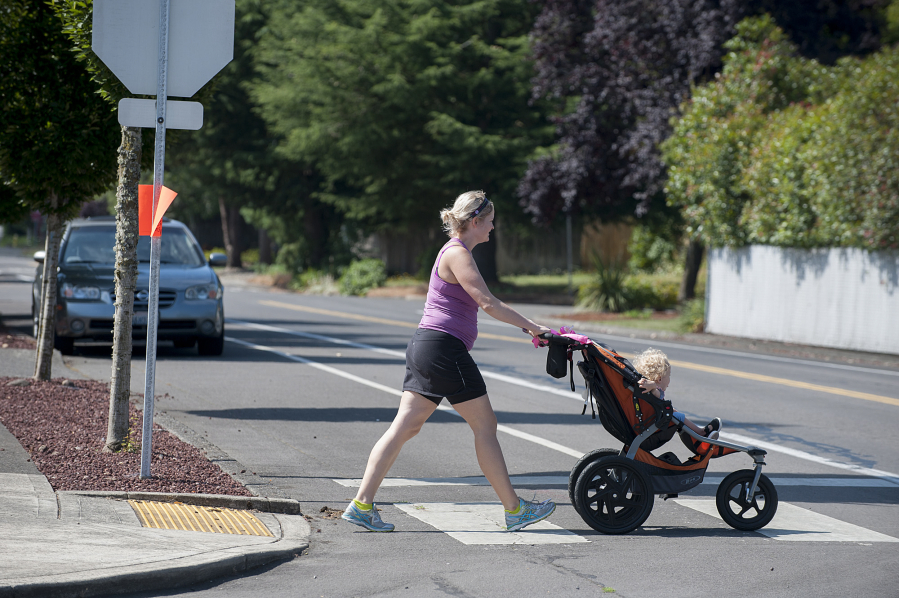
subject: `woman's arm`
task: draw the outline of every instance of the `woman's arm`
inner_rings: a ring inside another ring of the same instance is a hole
[[[457,282],[475,301],[484,312],[496,319],[520,328],[526,329],[533,336],[551,331],[546,327],[540,325],[525,317],[498,299],[491,293],[483,279],[471,254],[463,247],[451,247],[445,251],[438,272],[441,277],[448,282]]]

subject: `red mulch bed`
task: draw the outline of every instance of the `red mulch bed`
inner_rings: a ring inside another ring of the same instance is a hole
[[[106,434],[110,387],[104,382],[84,380],[70,381],[66,387],[62,378],[44,382],[29,380],[28,386],[7,386],[16,378],[0,377],[0,421],[20,442],[31,455],[36,466],[48,479],[54,490],[131,491],[219,494],[241,496],[252,496],[248,490],[208,460],[202,451],[184,442],[156,425],[154,429],[151,462],[152,479],[139,479],[141,452],[102,453]],[[131,406],[132,438],[135,445],[140,447],[142,418],[140,411]]]
[[[34,339],[29,336],[15,334],[11,334],[0,325],[0,348],[27,349],[35,350],[36,346]]]

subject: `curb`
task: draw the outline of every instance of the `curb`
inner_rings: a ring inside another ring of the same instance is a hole
[[[100,572],[96,571],[39,578],[20,584],[0,587],[0,598],[75,598],[119,594],[129,586],[135,591],[171,590],[175,588],[204,582],[223,577],[236,575],[269,563],[301,555],[309,546],[310,527],[302,516],[281,515],[277,518],[281,528],[281,537],[270,545],[231,548],[212,553],[175,559],[171,563],[108,568]]]
[[[302,515],[301,505],[297,500],[256,496],[250,497],[240,496],[202,494],[153,492],[88,491],[61,491],[57,494],[111,499],[167,502],[171,503],[176,502],[199,506],[239,509],[248,509],[263,512],[290,515]]]

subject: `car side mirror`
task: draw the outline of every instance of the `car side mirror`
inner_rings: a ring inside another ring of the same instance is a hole
[[[227,262],[227,255],[220,253],[211,253],[208,260],[208,264],[213,267],[221,267],[226,266]]]
[[[34,253],[33,258],[36,262],[43,264],[45,260],[46,252],[42,250]]]

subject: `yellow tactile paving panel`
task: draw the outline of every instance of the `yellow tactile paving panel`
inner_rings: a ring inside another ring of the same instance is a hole
[[[198,506],[176,503],[134,500],[127,500],[142,522],[143,527],[190,531],[274,537],[268,528],[251,513],[247,511],[224,508]]]

